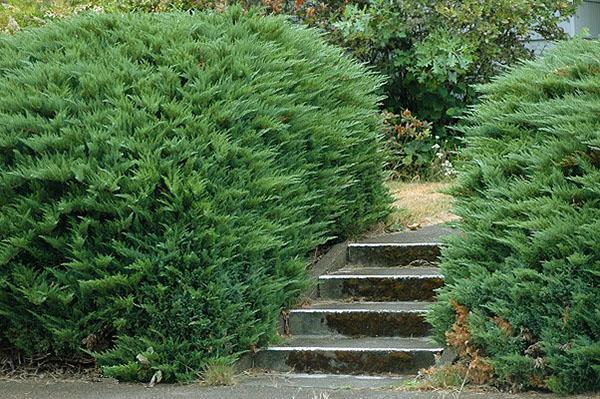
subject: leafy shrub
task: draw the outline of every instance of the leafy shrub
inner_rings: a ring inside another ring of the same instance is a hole
[[[384,112],[384,131],[388,140],[387,143],[392,152],[391,163],[392,161],[391,170],[402,170],[404,174],[410,175],[414,172],[419,172],[414,170],[416,165],[423,161],[420,157],[419,147],[423,145],[426,140],[430,138],[431,134],[431,123],[420,120],[413,115],[411,111],[407,109],[400,114],[396,114],[389,112]]]
[[[523,44],[533,33],[549,39],[560,39],[565,33],[556,25],[574,13],[580,1],[566,2],[559,0],[409,0],[365,0],[350,2],[335,25],[333,33],[337,42],[350,49],[357,58],[375,66],[389,78],[385,88],[387,99],[384,106],[397,114],[408,107],[418,118],[433,122],[433,137],[413,145],[418,151],[411,166],[398,162],[404,172],[425,174],[429,166],[436,161],[440,149],[433,146],[440,145],[442,152],[447,153],[461,144],[454,130],[448,129],[475,99],[472,85],[486,82],[506,67],[532,55]]]
[[[472,85],[486,82],[506,67],[532,55],[523,45],[534,34],[549,39],[559,39],[565,34],[556,24],[572,15],[582,0],[569,1],[559,0],[300,0],[92,0],[61,0],[37,1],[35,16],[26,18],[16,11],[20,2],[12,1],[12,10],[4,13],[19,14],[15,19],[17,23],[33,23],[87,10],[120,11],[166,11],[171,9],[198,10],[209,8],[224,9],[229,4],[241,4],[245,7],[260,6],[265,12],[288,15],[295,21],[318,27],[330,33],[329,40],[348,49],[355,57],[374,66],[388,77],[384,90],[387,98],[383,107],[389,112],[398,114],[408,108],[417,118],[432,122],[434,134],[428,139],[412,142],[394,163],[398,175],[408,177],[439,177],[448,168],[439,168],[440,160],[447,163],[461,142],[455,131],[448,129],[475,99]],[[7,26],[0,10],[0,26]]]
[[[388,195],[384,187],[377,89],[382,80],[325,43],[318,32],[287,24],[281,17],[263,18],[234,8],[222,14],[147,14],[82,16],[0,38],[0,142],[0,338],[25,354],[47,353],[59,357],[81,356],[81,348],[93,353],[106,374],[125,380],[187,380],[212,361],[225,361],[251,347],[265,344],[274,334],[279,308],[293,301],[306,284],[307,253],[332,238],[360,232],[388,213]]]
[[[461,236],[450,240],[443,254],[442,270],[447,281],[430,316],[437,338],[459,348],[459,352],[493,367],[493,373],[500,381],[517,388],[541,388],[561,392],[574,392],[600,389],[600,197],[600,42],[578,40],[562,44],[541,60],[528,62],[482,88],[483,100],[468,116],[464,130],[468,143],[455,192]]]

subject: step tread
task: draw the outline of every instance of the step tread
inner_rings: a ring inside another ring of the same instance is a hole
[[[440,269],[435,267],[345,267],[334,272],[325,275],[319,276],[319,279],[361,278],[443,278]]]
[[[418,247],[425,247],[440,246],[443,244],[438,241],[433,241],[429,242],[411,242],[407,243],[389,242],[360,242],[348,243],[348,246],[353,248],[366,247],[372,248],[381,247],[407,247],[411,248]]]
[[[335,313],[358,312],[391,313],[407,313],[411,312],[420,313],[426,313],[431,305],[431,302],[414,301],[382,302],[354,302],[332,301],[316,302],[305,308],[293,309],[289,313]]]
[[[426,337],[411,338],[401,337],[363,337],[357,338],[334,336],[293,336],[288,338],[281,344],[266,348],[272,351],[354,351],[358,352],[363,351],[382,352],[421,351],[434,352],[441,351],[444,349],[431,339]]]
[[[375,236],[361,240],[361,243],[410,243],[433,242],[441,241],[448,236],[458,234],[458,230],[442,225],[434,225],[430,226],[426,226],[416,230],[408,230],[400,232],[391,233]]]
[[[439,268],[439,262],[422,259],[416,259],[418,260],[413,260],[407,263],[403,263],[399,262],[397,263],[386,265],[366,264],[360,263],[356,263],[348,261],[343,268],[346,269],[354,269],[369,268],[378,267],[406,269],[407,268],[416,268],[420,267],[425,268]]]

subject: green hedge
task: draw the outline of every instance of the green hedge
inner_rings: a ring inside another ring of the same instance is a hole
[[[491,364],[500,383],[518,388],[541,388],[561,392],[600,390],[600,42],[577,40],[562,44],[541,60],[526,63],[482,88],[482,102],[471,114],[464,129],[468,140],[466,157],[455,192],[462,235],[452,239],[443,254],[442,268],[448,284],[439,294],[439,301],[429,318],[440,342],[456,320],[452,301],[469,309],[468,321],[469,345]],[[460,327],[452,332],[455,339]]]
[[[382,80],[325,43],[316,31],[290,25],[278,16],[265,18],[233,8],[223,14],[158,14],[85,16],[0,38],[0,316],[0,340],[26,354],[48,353],[61,358],[93,353],[106,374],[125,380],[147,380],[159,370],[166,381],[191,379],[209,360],[230,358],[273,337],[279,310],[295,298],[306,285],[306,268],[311,250],[333,238],[358,233],[387,214],[389,200],[384,185],[377,89]]]
[[[456,130],[446,128],[455,124],[477,97],[471,85],[489,82],[491,78],[523,58],[531,58],[534,54],[524,46],[534,36],[549,40],[563,39],[567,36],[559,24],[570,19],[583,0],[301,0],[28,0],[6,0],[8,5],[0,8],[0,32],[15,32],[21,27],[44,24],[59,19],[86,12],[162,12],[176,10],[197,11],[209,9],[221,10],[228,5],[237,4],[246,7],[259,6],[265,13],[284,14],[295,22],[318,27],[327,33],[328,41],[345,48],[353,57],[372,66],[387,77],[383,92],[386,96],[382,109],[397,115],[388,119],[393,130],[388,139],[392,155],[388,168],[399,178],[411,180],[417,177],[437,179],[453,175],[452,162],[463,143]],[[431,122],[431,128],[414,131],[405,128],[401,115],[408,108],[418,123]]]

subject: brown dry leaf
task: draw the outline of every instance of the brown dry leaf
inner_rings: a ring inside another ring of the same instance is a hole
[[[540,374],[534,373],[535,374],[530,374],[528,377],[528,383],[533,387],[539,389],[547,389],[548,387],[548,378],[545,377]]]
[[[478,385],[484,384],[490,381],[493,375],[493,367],[484,357],[480,356],[479,351],[470,344],[471,336],[468,326],[468,319],[469,311],[467,307],[455,301],[451,301],[456,314],[456,320],[451,329],[446,334],[448,344],[456,350],[460,359],[468,364],[468,382]]]
[[[493,375],[493,367],[489,364],[487,360],[481,357],[476,353],[474,358],[472,358],[469,367],[469,381],[474,384],[479,385],[485,384],[490,381]]]
[[[455,348],[459,357],[464,357],[469,356],[469,349],[470,333],[468,329],[467,321],[469,312],[467,308],[455,301],[451,301],[456,314],[456,320],[450,331],[446,332],[447,343],[454,348]]]
[[[502,331],[504,335],[508,337],[512,335],[512,327],[508,321],[503,318],[499,316],[497,316],[492,318],[492,320]]]
[[[161,370],[157,370],[153,375],[148,385],[148,387],[154,387],[156,384],[161,382],[162,380],[163,375]]]
[[[146,356],[145,356],[142,354],[138,354],[136,357],[136,358],[138,362],[141,366],[146,367],[150,365],[150,363]]]
[[[406,227],[410,230],[416,230],[420,228],[421,226],[421,224],[419,223],[412,223],[414,224],[410,224]]]
[[[11,16],[9,16],[8,19],[6,27],[9,33],[16,33],[20,31],[21,29],[19,25],[15,19]]]

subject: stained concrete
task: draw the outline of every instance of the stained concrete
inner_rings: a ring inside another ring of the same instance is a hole
[[[329,304],[318,303],[309,308],[293,309],[283,314],[281,331],[287,337],[283,345],[264,348],[257,352],[253,359],[254,367],[277,371],[373,375],[381,373],[411,374],[434,364],[436,354],[440,354],[443,348],[426,346],[422,337],[430,333],[430,327],[423,316],[427,311],[427,304],[422,303],[434,299],[436,289],[443,285],[443,277],[434,265],[440,253],[439,237],[448,234],[448,229],[435,228],[380,237],[378,241],[347,244],[347,256],[341,251],[344,247],[340,246],[334,255],[323,257],[326,261],[319,267],[318,286],[318,300]],[[349,301],[361,301],[348,305]]]
[[[395,389],[402,381],[398,379],[361,379],[345,376],[298,376],[274,375],[241,376],[236,378],[237,384],[230,387],[207,387],[196,384],[186,385],[178,385],[160,384],[152,388],[147,388],[141,384],[120,384],[112,380],[91,383],[82,381],[59,382],[42,379],[19,381],[0,381],[0,399],[459,399],[562,399],[566,398],[548,394],[511,394],[487,392],[464,392],[460,393],[447,391],[425,392],[402,392]],[[576,399],[591,399],[599,396],[579,395]]]
[[[309,306],[304,308],[290,310],[290,313],[321,312],[352,312],[356,311],[369,312],[392,312],[426,312],[430,307],[432,303],[426,302],[413,301],[395,302],[353,302],[331,301],[322,301],[313,303]]]
[[[335,271],[345,266],[347,261],[347,242],[343,242],[335,245],[326,253],[309,269],[310,277],[316,283],[319,276]],[[306,292],[304,296],[308,298],[314,298],[318,297],[318,290],[317,283]]]
[[[431,301],[435,296],[435,290],[443,286],[443,277],[436,268],[422,267],[417,268],[407,267],[366,267],[359,269],[345,268],[319,278],[319,294],[321,298],[332,299],[360,299],[368,301]]]
[[[427,226],[417,230],[411,230],[381,235],[360,240],[361,243],[427,243],[442,242],[446,236],[456,234],[458,234],[457,231],[449,227],[442,225],[433,225],[431,226]]]
[[[348,244],[348,260],[350,264],[364,266],[396,266],[401,261],[403,265],[410,265],[416,263],[434,263],[439,259],[441,248],[441,244],[437,242],[421,243],[361,243]]]
[[[402,337],[362,337],[358,338],[348,337],[312,336],[293,336],[287,339],[280,345],[270,347],[273,349],[279,349],[299,347],[314,348],[321,348],[340,351],[352,349],[365,350],[394,350],[398,349],[419,350],[441,350],[438,344],[434,343],[432,339],[425,337],[416,337],[412,338]]]
[[[363,267],[359,268],[351,267],[346,267],[333,272],[319,277],[320,280],[341,278],[349,276],[353,276],[359,278],[367,276],[371,277],[392,278],[407,278],[430,277],[442,277],[439,268],[431,267]]]
[[[356,338],[332,336],[308,336],[293,336],[285,341],[279,346],[272,346],[265,350],[257,351],[255,358],[255,367],[284,372],[378,375],[389,373],[398,375],[409,374],[415,374],[418,370],[432,365],[435,360],[435,355],[441,353],[442,348],[427,338],[383,337],[364,337]]]
[[[289,311],[289,333],[293,335],[322,335],[369,336],[423,336],[428,334],[430,327],[424,317],[431,303],[422,302],[322,302],[312,304],[309,308],[296,309]]]

